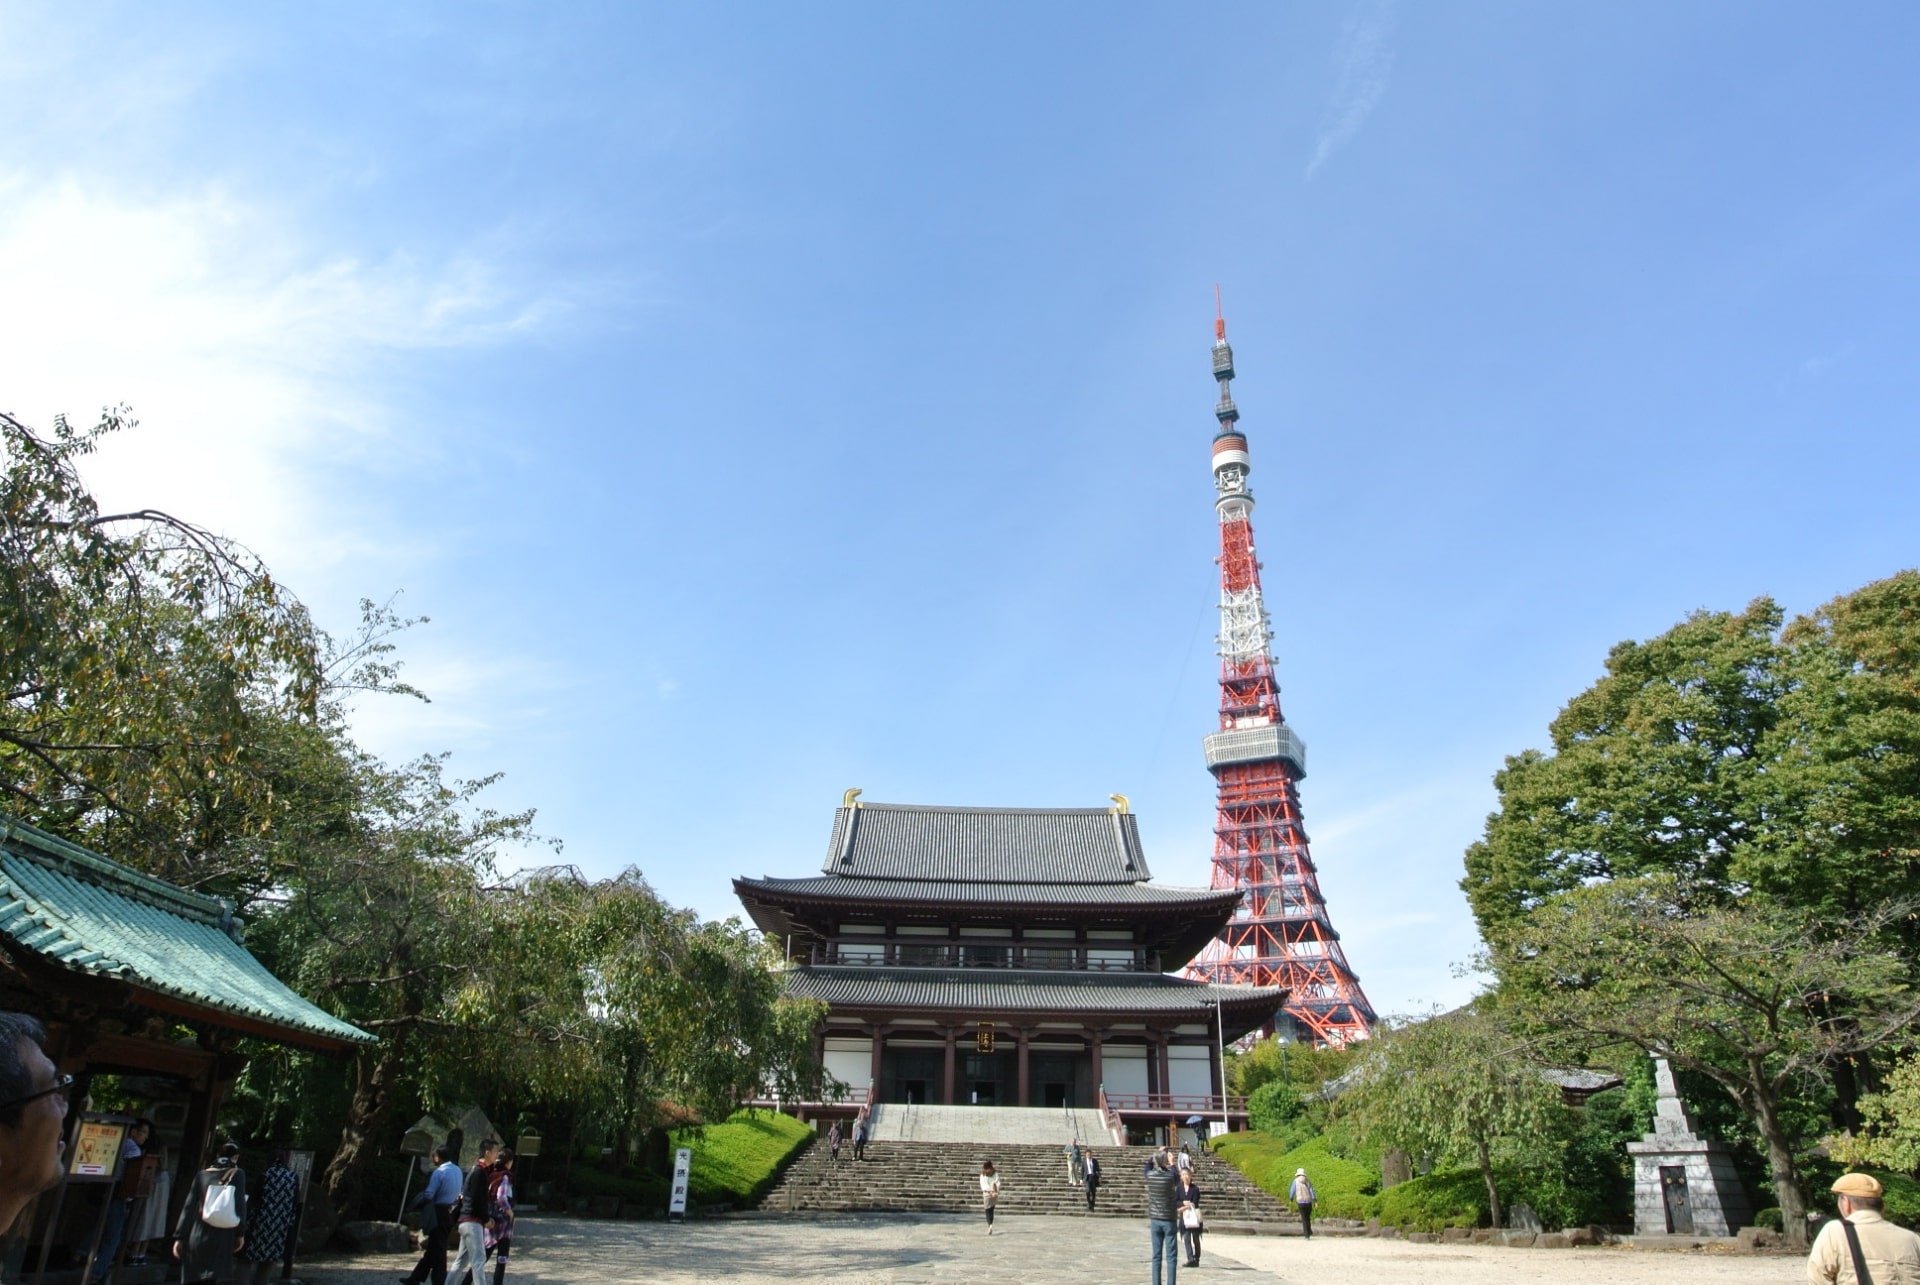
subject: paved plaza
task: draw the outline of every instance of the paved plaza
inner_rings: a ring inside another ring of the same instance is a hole
[[[979,1218],[956,1215],[836,1214],[703,1220],[686,1224],[602,1222],[540,1216],[525,1219],[508,1280],[516,1285],[678,1285],[714,1280],[791,1285],[947,1285],[953,1283],[1099,1285],[1150,1280],[1144,1220],[1003,1216],[989,1239]],[[1625,1249],[1535,1250],[1413,1244],[1357,1238],[1220,1235],[1208,1237],[1201,1269],[1181,1271],[1182,1279],[1238,1285],[1359,1285],[1392,1280],[1396,1285],[1663,1282],[1684,1278],[1692,1285],[1760,1285],[1804,1280],[1804,1260],[1788,1256],[1742,1257],[1704,1252],[1650,1253]],[[412,1265],[413,1257],[387,1254],[316,1260],[299,1273],[311,1285],[389,1285]]]

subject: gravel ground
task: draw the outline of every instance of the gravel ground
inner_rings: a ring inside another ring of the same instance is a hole
[[[508,1279],[511,1285],[683,1285],[712,1280],[789,1285],[1028,1285],[1109,1285],[1150,1280],[1147,1225],[1126,1220],[1002,1215],[991,1238],[979,1218],[954,1215],[850,1215],[724,1218],[678,1225],[587,1221],[544,1216],[523,1219]],[[1801,1258],[1735,1256],[1709,1252],[1653,1253],[1626,1249],[1536,1250],[1412,1244],[1359,1238],[1256,1237],[1220,1234],[1205,1239],[1202,1267],[1180,1273],[1189,1284],[1216,1279],[1226,1285],[1342,1285],[1390,1281],[1398,1285],[1503,1285],[1507,1282],[1602,1282],[1773,1283],[1805,1280]],[[317,1259],[300,1267],[299,1278],[311,1285],[386,1285],[410,1269],[414,1256],[389,1254]]]
[[[1689,1285],[1805,1282],[1804,1258],[1788,1255],[1736,1255],[1716,1250],[1649,1252],[1622,1247],[1558,1250],[1519,1249],[1464,1245],[1423,1245],[1391,1240],[1317,1237],[1313,1239],[1221,1236],[1207,1245],[1208,1256],[1235,1261],[1296,1285],[1353,1285],[1390,1281],[1397,1285],[1508,1285],[1546,1281],[1559,1285],[1629,1285],[1684,1281]]]

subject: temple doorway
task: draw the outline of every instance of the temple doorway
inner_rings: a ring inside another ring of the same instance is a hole
[[[958,1101],[973,1105],[1014,1105],[1017,1087],[1016,1069],[1011,1053],[966,1053],[957,1095]]]

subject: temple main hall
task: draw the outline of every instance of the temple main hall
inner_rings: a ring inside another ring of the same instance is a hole
[[[1213,1119],[1242,1112],[1222,1096],[1220,1046],[1272,1022],[1288,997],[1285,988],[1199,982],[1169,975],[1186,965],[1241,909],[1241,890],[1168,887],[1152,883],[1135,817],[1119,795],[1112,807],[1055,809],[951,807],[864,803],[850,790],[836,813],[819,875],[735,879],[733,887],[754,923],[785,950],[790,992],[824,1001],[829,1008],[818,1033],[822,1061],[849,1090],[839,1105],[896,1103],[1103,1108],[1116,1132],[1143,1138],[1196,1114]]]

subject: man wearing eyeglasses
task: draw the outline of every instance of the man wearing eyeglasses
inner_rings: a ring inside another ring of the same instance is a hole
[[[22,1013],[0,1013],[0,1233],[10,1228],[26,1204],[39,1193],[61,1182],[62,1135],[73,1077],[60,1076],[44,1052],[45,1032],[38,1021]]]

